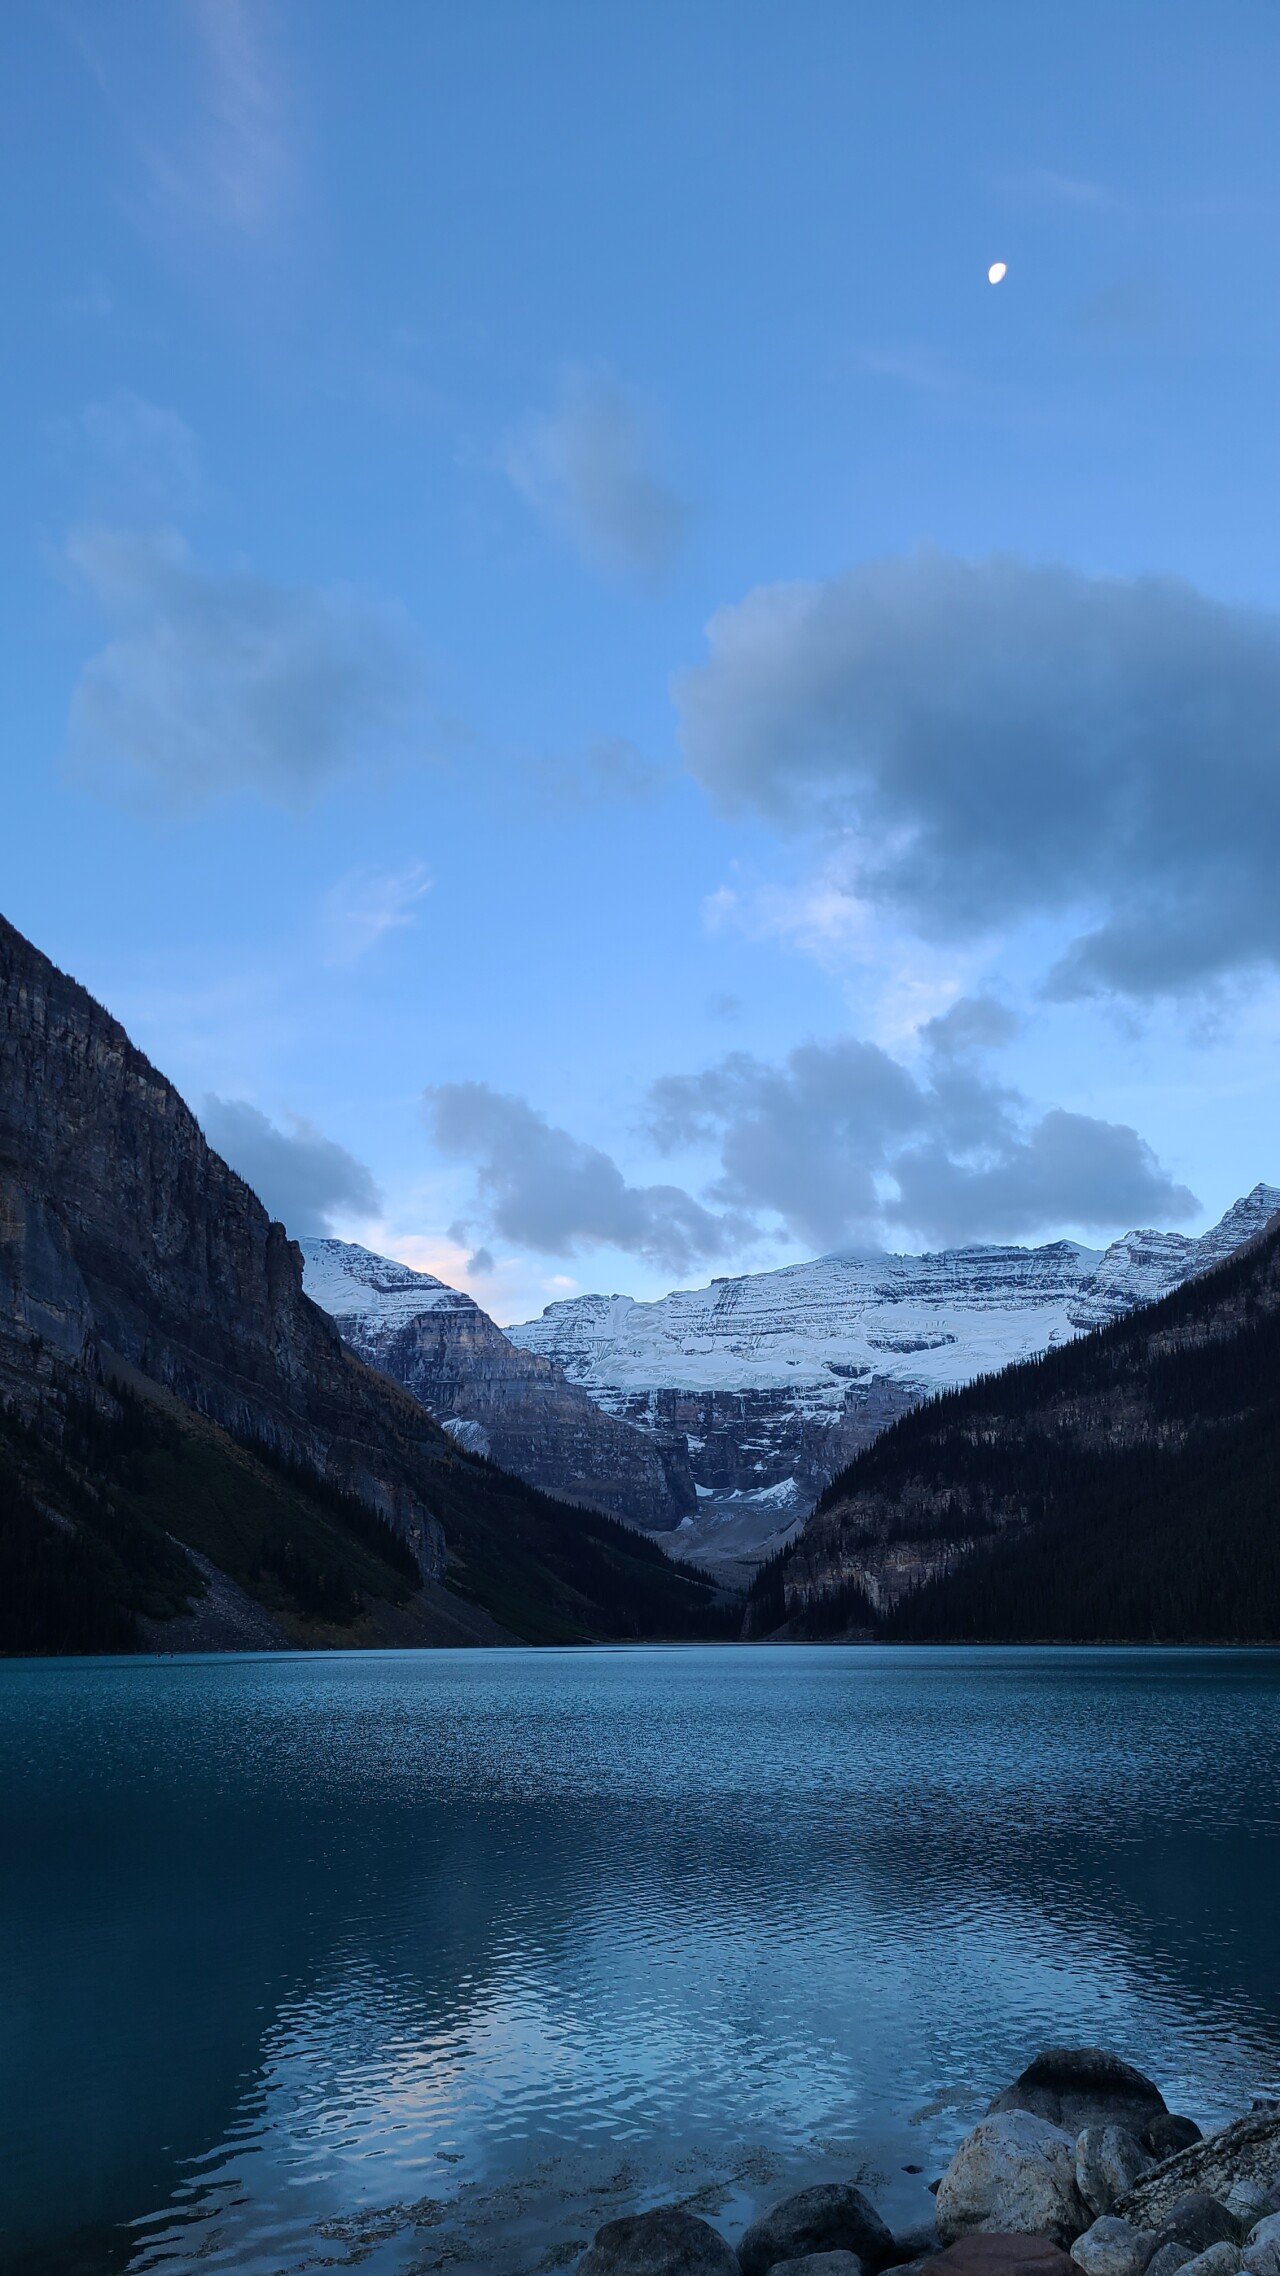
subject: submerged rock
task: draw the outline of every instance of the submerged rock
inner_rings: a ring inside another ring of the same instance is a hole
[[[1156,2240],[1153,2232],[1136,2230],[1129,2223],[1109,2216],[1102,2216],[1072,2244],[1070,2258],[1088,2276],[1143,2276],[1154,2250]]]
[[[984,2118],[957,2149],[936,2196],[939,2234],[948,2242],[974,2231],[1043,2235],[1059,2246],[1068,2245],[1090,2225],[1091,2214],[1076,2182],[1074,2140],[1059,2127],[1021,2107]]]
[[[590,2248],[578,2264],[578,2276],[738,2276],[737,2261],[729,2245],[708,2223],[678,2207],[661,2207],[642,2214],[615,2219],[599,2228]]]
[[[853,2184],[822,2184],[800,2191],[771,2208],[747,2229],[738,2246],[738,2260],[743,2276],[766,2276],[777,2265],[839,2250],[855,2255],[869,2276],[887,2266],[896,2257],[893,2236],[863,2193]]]
[[[992,2101],[990,2115],[1022,2109],[1076,2134],[1086,2127],[1115,2125],[1126,2129],[1142,2141],[1148,2129],[1170,2114],[1158,2087],[1135,2067],[1099,2048],[1052,2048],[1042,2051],[1011,2085]]]
[[[1087,2127],[1078,2135],[1075,2158],[1077,2184],[1090,2209],[1097,2215],[1111,2215],[1117,2202],[1154,2164],[1154,2158],[1125,2127],[1110,2125]]]

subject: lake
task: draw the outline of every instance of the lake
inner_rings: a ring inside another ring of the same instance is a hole
[[[810,2179],[862,2175],[890,2218],[915,2224],[932,2209],[925,2186],[987,2101],[1046,2042],[1101,2042],[1150,2070],[1174,2107],[1213,2121],[1280,2087],[1280,1653],[1223,1651],[963,1650],[767,1646],[20,1662],[0,1666],[3,2266],[26,2276],[197,2268],[270,2276],[319,2267],[497,2276],[568,2266],[600,2220],[670,2196],[691,2199],[732,2235],[758,2204]]]

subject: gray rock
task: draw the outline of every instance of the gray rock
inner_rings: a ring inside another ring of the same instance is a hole
[[[1206,2192],[1196,2192],[1182,2199],[1170,2209],[1157,2233],[1156,2249],[1171,2241],[1182,2245],[1196,2257],[1221,2243],[1234,2244],[1238,2236],[1235,2221],[1222,2203]]]
[[[864,2276],[863,2264],[856,2254],[838,2249],[831,2251],[805,2255],[798,2259],[776,2262],[773,2269],[785,2272],[785,2276]]]
[[[738,2245],[738,2260],[743,2276],[767,2276],[775,2265],[840,2250],[855,2255],[869,2276],[890,2264],[896,2252],[892,2235],[864,2194],[852,2184],[822,2184],[801,2191],[773,2206],[746,2230]]]
[[[1086,2202],[1096,2215],[1110,2215],[1118,2201],[1156,2162],[1128,2129],[1113,2125],[1086,2127],[1078,2136],[1075,2155],[1077,2184]]]
[[[1242,2256],[1241,2265],[1247,2276],[1280,2276],[1280,2213],[1273,2213],[1255,2223],[1249,2234]]]
[[[661,2207],[639,2215],[618,2218],[600,2227],[590,2248],[578,2264],[578,2276],[737,2276],[737,2261],[731,2248],[708,2223],[678,2207]]]
[[[1096,2048],[1052,2048],[1042,2051],[1011,2086],[998,2095],[990,2107],[990,2115],[1022,2108],[1076,2135],[1085,2127],[1113,2124],[1123,2127],[1141,2139],[1148,2128],[1169,2114],[1157,2085],[1138,2070],[1115,2056]]]
[[[1180,2272],[1195,2256],[1189,2248],[1171,2240],[1154,2250],[1147,2266],[1146,2276],[1180,2276]]]
[[[1136,2230],[1124,2221],[1105,2216],[1096,2220],[1071,2246],[1071,2258],[1087,2276],[1143,2276],[1156,2243],[1153,2232]]]
[[[1160,2228],[1174,2207],[1191,2192],[1202,2192],[1225,2198],[1237,2181],[1250,2180],[1269,2190],[1280,2176],[1280,2112],[1256,2112],[1242,2118],[1165,2161],[1137,2183],[1116,2206],[1117,2213],[1139,2226]]]
[[[1206,2249],[1185,2266],[1195,2276],[1238,2276],[1241,2265],[1241,2250],[1234,2242],[1222,2241]]]
[[[1144,2144],[1156,2159],[1162,2160],[1173,2156],[1202,2140],[1202,2131],[1195,2121],[1184,2115],[1167,2112],[1156,2117],[1143,2131],[1142,2138]]]
[[[1255,2225],[1272,2212],[1269,2190],[1253,2180],[1243,2179],[1235,2182],[1225,2198],[1226,2209],[1236,2221],[1238,2233],[1247,2238]]]
[[[1076,2182],[1074,2140],[1057,2126],[1021,2107],[985,2117],[960,2145],[940,2185],[937,2198],[938,2232],[946,2243],[976,2230],[1043,2235],[1059,2245],[1068,2245],[1090,2225],[1091,2214]]]

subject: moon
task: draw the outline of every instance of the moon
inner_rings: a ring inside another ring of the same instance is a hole
[[[998,260],[990,265],[987,272],[988,282],[992,285],[998,285],[1005,277],[1007,273],[1007,263]]]

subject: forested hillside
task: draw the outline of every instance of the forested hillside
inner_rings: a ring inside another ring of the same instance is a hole
[[[1238,1256],[1141,1311],[1064,1348],[942,1397],[897,1423],[831,1483],[806,1533],[757,1580],[748,1617],[752,1633],[871,1632],[896,1639],[1280,1639],[1280,1227],[1274,1225]]]

